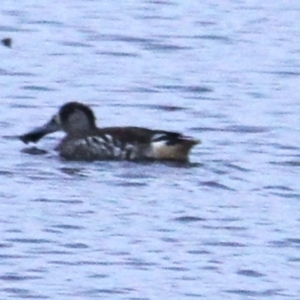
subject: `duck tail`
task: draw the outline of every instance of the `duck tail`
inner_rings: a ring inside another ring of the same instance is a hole
[[[151,145],[152,145],[152,149],[153,157],[156,159],[174,160],[181,161],[188,161],[188,157],[189,153],[193,146],[194,146],[202,142],[201,141],[188,136],[184,136],[180,134],[176,133],[168,133],[168,132],[153,137]]]

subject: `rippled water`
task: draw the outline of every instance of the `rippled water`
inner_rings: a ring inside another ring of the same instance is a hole
[[[299,60],[299,1],[167,1],[27,1],[23,3],[3,0],[0,9],[0,38],[12,37],[12,48],[0,46],[0,93],[2,102],[0,152],[1,207],[0,212],[0,299],[7,299],[183,299],[299,299],[300,292],[299,181],[300,153],[299,117],[300,113],[299,88],[300,65]],[[202,139],[203,144],[193,150],[190,164],[107,162],[84,163],[62,161],[53,150],[62,134],[46,137],[38,146],[47,153],[43,155],[29,155],[26,147],[15,136],[43,123],[64,103],[75,99],[91,105],[97,114],[99,126],[132,125],[180,131]]]

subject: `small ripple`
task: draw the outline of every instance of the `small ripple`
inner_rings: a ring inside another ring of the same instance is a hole
[[[293,257],[288,259],[289,262],[293,262],[300,263],[300,257]]]
[[[39,254],[56,255],[60,255],[58,256],[65,255],[69,257],[70,255],[74,254],[74,252],[68,251],[64,250],[66,251],[58,250],[45,250],[39,249],[36,251],[31,251],[31,253],[35,253],[39,255]]]
[[[289,187],[280,185],[269,185],[264,187],[261,189],[268,191],[268,193],[284,198],[289,199],[298,199],[300,198],[300,194],[293,191],[294,190]]]
[[[25,90],[36,91],[48,91],[46,92],[52,91],[56,91],[56,89],[51,88],[43,86],[27,85],[20,87]]]
[[[92,266],[97,265],[106,266],[110,266],[119,265],[122,263],[116,262],[100,261],[78,261],[77,264],[81,265]]]
[[[93,274],[87,277],[91,278],[100,279],[108,278],[109,276],[110,275],[100,274]]]
[[[1,290],[10,294],[15,294],[13,295],[23,299],[25,298],[28,299],[49,299],[50,297],[42,295],[33,295],[31,291],[27,289],[15,288],[5,288]]]
[[[22,233],[24,232],[20,229],[16,229],[12,228],[13,229],[7,229],[6,232],[13,233]]]
[[[232,40],[229,38],[225,36],[217,35],[193,35],[195,36],[191,36],[190,38],[195,39],[210,40],[214,41],[218,41],[218,42],[220,41],[226,43],[232,43]]]
[[[50,199],[43,198],[40,198],[32,200],[34,202],[50,203],[54,203],[71,204],[81,204],[84,202],[81,200],[72,200],[70,199],[66,200]]]
[[[91,289],[75,294],[79,294],[80,296],[89,297],[93,297],[98,296],[98,297],[111,295],[120,295],[127,294],[132,290],[130,289],[122,289],[114,288],[112,289]]]
[[[233,231],[247,231],[248,229],[247,227],[239,226],[226,226],[222,227],[218,227],[219,229],[222,228],[226,230]]]
[[[37,104],[21,103],[17,102],[19,103],[11,103],[10,106],[12,108],[19,108],[23,109],[32,108],[37,109]],[[30,97],[23,97],[23,95],[21,99],[33,99]],[[17,97],[16,99],[18,99]],[[19,139],[19,136],[18,137]]]
[[[173,271],[178,271],[182,272],[182,271],[186,272],[184,271],[189,271],[189,268],[183,267],[176,267],[170,266],[172,267],[163,267],[162,269]]]
[[[207,243],[203,243],[208,246],[229,247],[238,248],[242,247],[246,247],[246,245],[241,243],[235,242],[205,242]]]
[[[238,294],[242,296],[259,297],[268,297],[272,296],[281,295],[281,290],[279,289],[272,289],[261,291],[248,290],[240,289],[235,289],[231,290],[225,290],[225,292],[233,294]]]
[[[35,24],[40,25],[46,25],[48,28],[49,26],[62,27],[64,24],[62,22],[51,20],[44,20],[30,21],[29,19],[28,24],[37,25]]]
[[[288,187],[279,185],[269,185],[262,188],[268,190],[272,190],[287,191],[292,191],[292,189]]]
[[[286,199],[298,199],[300,198],[300,194],[298,193],[284,193],[276,192],[272,192],[272,194]]]
[[[0,26],[0,32],[2,32],[2,31],[6,33],[9,32],[35,32],[36,30],[29,29],[25,29],[24,26],[17,27],[7,26]]]
[[[41,149],[35,146],[32,147],[27,147],[21,150],[21,153],[24,153],[32,155],[43,155],[48,153],[49,152],[43,149]]]
[[[179,241],[179,240],[174,238],[168,237],[162,237],[161,240],[168,243],[178,243]]]
[[[4,259],[5,260],[10,259],[14,260],[18,259],[22,259],[27,258],[32,256],[25,255],[27,256],[23,255],[9,254],[1,254],[0,257],[0,259]]]
[[[170,17],[159,15],[137,15],[136,17],[137,19],[148,20],[176,20],[176,16],[175,18],[174,16]]]
[[[237,222],[242,220],[238,217],[226,217],[224,218],[216,218],[216,220],[223,222]],[[223,208],[229,207],[227,206],[223,205],[225,206],[219,206]],[[234,207],[236,206],[231,206]]]
[[[289,238],[285,239],[277,241],[270,241],[269,243],[270,247],[283,248],[289,248],[289,247],[293,248],[300,249],[300,238]]]
[[[120,257],[121,256],[130,256],[130,252],[126,251],[110,251],[110,253],[111,255]]]
[[[65,174],[73,176],[76,175],[80,177],[87,177],[87,175],[83,173],[84,169],[83,168],[63,167],[58,169],[60,170],[60,171]]]
[[[234,125],[232,126],[228,126],[221,130],[221,131],[230,132],[247,133],[263,133],[268,132],[271,130],[267,127],[259,126],[252,126],[238,125]]]
[[[204,295],[196,293],[184,293],[185,296],[189,297],[193,297],[199,299],[200,298],[204,298]]]
[[[77,47],[82,48],[91,48],[92,46],[86,43],[74,42],[70,42],[64,41],[60,43],[61,45],[66,46],[76,47],[79,48]]]
[[[121,52],[106,51],[102,51],[100,52],[96,52],[96,54],[105,55],[105,56],[118,57],[122,57],[120,58],[127,57],[138,57],[140,56],[135,53]]]
[[[148,38],[143,38],[131,36],[119,35],[101,35],[99,38],[103,40],[113,41],[117,41],[133,43],[142,44],[152,43],[156,42],[156,40]]]
[[[13,245],[14,244],[10,243],[1,242],[0,245],[0,249],[9,248],[13,247]]]
[[[66,243],[68,244],[63,244],[62,246],[67,248],[78,249],[85,249],[89,248],[89,246],[83,243]]]
[[[191,127],[191,130],[198,132],[222,132],[223,130],[224,129],[212,127]]]
[[[204,218],[192,216],[182,216],[180,217],[179,217],[172,219],[174,221],[184,223],[189,223],[193,222],[206,221],[206,219]]]
[[[55,233],[53,234],[61,233],[61,231],[53,229],[46,228],[42,230],[43,232],[48,233]]]
[[[296,77],[300,76],[300,72],[294,71],[271,71],[269,72],[262,72],[260,73],[265,73],[273,75],[279,75],[281,77]]]
[[[207,93],[213,92],[213,89],[209,87],[203,86],[183,86],[182,89],[183,92],[189,92],[198,94]]]
[[[68,224],[57,224],[59,225],[55,225],[51,227],[61,229],[74,230],[81,230],[85,228],[86,227],[74,225]]]
[[[129,258],[125,263],[125,265],[135,266],[133,267],[137,268],[141,270],[145,270],[149,268],[146,267],[150,267],[157,266],[157,264],[156,263],[152,263],[144,261],[145,260],[139,259]]]
[[[157,93],[161,92],[157,89],[146,87],[135,87],[137,88],[133,88],[128,91],[129,92],[134,93],[138,92],[137,93]],[[126,104],[119,103],[115,106],[126,106]],[[137,107],[138,105],[139,104],[134,104],[134,107]]]
[[[196,94],[203,93],[208,93],[213,91],[213,89],[209,87],[205,86],[190,86],[172,85],[157,85],[154,87],[160,90],[177,91],[192,93],[198,93]]]
[[[188,250],[187,253],[191,254],[200,255],[198,254],[202,255],[206,255],[211,254],[211,252],[206,250]]]
[[[111,185],[115,186],[130,187],[143,187],[148,185],[148,183],[146,182],[131,181],[117,180],[112,180],[108,183]]]
[[[251,98],[258,99],[264,99],[268,98],[266,95],[258,92],[249,92],[247,93]]]
[[[48,263],[52,264],[61,265],[78,266],[81,265],[81,266],[85,265],[86,266],[111,266],[120,265],[120,263],[103,261],[77,261],[73,262],[67,261],[57,260],[53,260]]]
[[[161,84],[159,85],[155,85],[155,89],[156,88],[160,90],[175,91],[180,91],[182,88],[182,86],[178,85],[165,84]]]
[[[79,262],[75,262],[61,261],[50,261],[47,263],[52,264],[58,265],[71,266],[76,266],[80,265]]]
[[[147,1],[147,3],[152,4],[159,5],[159,9],[161,5],[170,6],[177,6],[179,5],[175,2],[174,2],[167,0],[168,1],[160,0],[149,0],[151,1]]]
[[[247,231],[248,229],[247,227],[239,226],[222,226],[218,225],[218,226],[205,225],[204,227],[207,229],[219,230],[222,229],[230,231],[239,231],[239,232],[243,231]]]
[[[7,241],[15,243],[33,244],[45,244],[52,243],[52,241],[51,240],[43,239],[24,238],[13,238],[11,239],[7,239]]]
[[[245,168],[232,163],[227,163],[225,164],[224,165],[224,166],[229,167],[231,169],[237,170],[243,172],[252,172],[250,171],[252,170],[248,169]]]
[[[282,150],[293,150],[298,151],[300,150],[298,146],[288,145],[290,144],[284,144],[276,142],[272,142],[274,143],[269,143],[269,145]],[[298,157],[300,157],[299,154]]]
[[[17,72],[9,71],[2,69],[0,69],[0,75],[16,77],[26,77],[26,78],[30,77],[34,77],[37,76],[33,73],[25,72]]]
[[[212,132],[228,132],[247,133],[251,134],[258,133],[265,133],[270,131],[270,128],[261,126],[250,126],[238,125],[235,125],[231,126],[226,126],[225,128],[207,127],[193,127],[190,129],[202,132],[207,132],[205,131]]]
[[[274,161],[271,161],[270,164],[283,166],[294,167],[299,167],[300,165],[300,159],[298,160],[291,160],[278,162]]]
[[[252,270],[244,269],[246,270],[240,270],[236,273],[239,275],[241,275],[249,277],[261,277],[265,276],[265,275],[259,272]]]
[[[167,52],[183,50],[187,50],[192,48],[191,47],[166,44],[156,42],[152,42],[144,45],[144,49],[151,50]]]
[[[134,106],[141,107],[142,107],[155,110],[168,111],[168,112],[181,111],[187,110],[187,108],[186,107],[182,107],[173,105],[157,105],[141,104],[143,105],[138,104]]]
[[[235,190],[227,186],[214,181],[203,181],[205,182],[201,182],[201,185],[214,188],[226,190],[230,191],[234,191]]]
[[[0,280],[5,281],[12,281],[12,282],[16,281],[20,281],[36,279],[40,279],[43,277],[39,276],[24,276],[13,274],[5,274],[7,275],[0,276]]]

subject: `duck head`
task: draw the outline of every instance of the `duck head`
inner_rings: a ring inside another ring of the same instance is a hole
[[[78,135],[85,134],[91,131],[96,128],[96,120],[93,111],[87,106],[81,103],[77,102],[70,102],[65,104],[60,108],[59,112],[55,115],[45,124],[39,127],[35,128],[29,132],[18,137],[26,144],[30,142],[36,143],[37,142],[46,135],[59,131],[63,131],[67,133],[67,135]]]

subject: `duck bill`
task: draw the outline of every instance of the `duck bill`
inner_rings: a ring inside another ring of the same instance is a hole
[[[27,133],[20,136],[18,137],[26,144],[28,144],[30,142],[36,143],[37,142],[42,138],[47,135],[61,130],[61,128],[60,124],[57,119],[59,119],[57,117],[53,117],[50,121],[42,126],[36,128]]]

